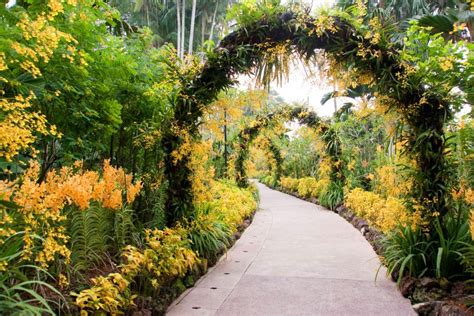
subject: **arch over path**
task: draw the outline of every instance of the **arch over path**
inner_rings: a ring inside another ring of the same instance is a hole
[[[261,199],[260,209],[256,214],[253,222],[237,242],[220,261],[217,265],[198,281],[195,287],[188,290],[172,305],[168,312],[168,316],[201,315],[384,315],[415,315],[408,300],[403,298],[396,287],[396,284],[385,277],[384,268],[380,272],[375,283],[375,277],[379,264],[378,257],[368,243],[354,227],[336,214],[321,207],[273,190],[259,184]]]
[[[235,162],[235,179],[237,184],[242,187],[248,186],[245,167],[245,163],[248,159],[249,148],[251,144],[261,131],[270,127],[274,123],[280,121],[286,122],[295,120],[301,125],[305,125],[314,129],[319,128],[323,137],[322,138],[326,143],[326,153],[331,159],[333,169],[331,173],[332,181],[343,181],[342,177],[342,173],[340,169],[342,165],[335,163],[341,155],[340,142],[332,131],[330,125],[320,119],[314,111],[301,107],[285,107],[279,111],[265,116],[259,116],[246,127],[241,130],[237,137],[237,156]],[[276,159],[282,159],[277,155]],[[276,149],[274,146],[274,153]]]
[[[193,207],[188,164],[189,156],[175,162],[172,153],[178,150],[187,139],[174,130],[185,131],[185,135],[197,136],[203,108],[214,100],[219,92],[233,84],[238,74],[248,74],[257,72],[270,74],[275,72],[274,55],[275,51],[296,55],[301,59],[308,60],[322,50],[343,69],[351,70],[355,81],[366,82],[368,78],[375,91],[389,99],[389,106],[398,110],[409,127],[406,144],[417,164],[418,168],[413,189],[415,200],[419,202],[425,218],[430,220],[435,211],[443,215],[447,212],[446,203],[446,183],[449,177],[445,152],[446,144],[443,125],[452,115],[449,105],[449,96],[437,91],[432,91],[421,85],[405,85],[403,78],[407,79],[413,66],[399,59],[399,48],[389,41],[378,42],[366,37],[356,26],[356,19],[344,13],[314,17],[303,11],[293,11],[285,7],[277,7],[268,12],[263,11],[260,19],[248,23],[225,37],[208,57],[205,66],[194,75],[190,74],[182,77],[184,88],[179,99],[175,101],[174,123],[175,129],[162,136],[162,145],[165,150],[165,175],[169,184],[167,205],[168,217],[168,225],[174,225],[180,218],[191,216]]]

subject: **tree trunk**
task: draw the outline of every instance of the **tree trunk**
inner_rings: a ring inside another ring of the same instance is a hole
[[[219,5],[218,1],[216,1],[216,5],[213,15],[211,27],[209,38],[209,40],[212,40],[213,36],[213,33],[215,25],[216,18],[218,7],[218,3]]]
[[[181,22],[182,26],[181,41],[181,56],[179,56],[183,59],[184,58],[185,44],[186,24],[185,20],[186,16],[186,8],[185,6],[186,0],[182,0],[182,8],[181,12],[182,16]]]
[[[177,49],[177,53],[178,57],[181,57],[181,32],[182,32],[181,28],[181,24],[180,5],[180,0],[176,0],[176,7],[177,25],[177,43],[176,47]]]
[[[206,10],[202,12],[201,19],[201,45],[203,45],[205,41],[205,30],[207,15],[207,9],[204,9]]]
[[[228,159],[227,140],[227,111],[225,107],[224,110],[224,178],[228,178]]]
[[[188,53],[190,56],[193,52],[193,48],[194,32],[195,22],[196,4],[197,0],[193,0],[192,9],[190,31],[189,36]]]
[[[146,22],[148,28],[150,25],[149,9],[149,2],[147,1],[145,6],[146,14]]]

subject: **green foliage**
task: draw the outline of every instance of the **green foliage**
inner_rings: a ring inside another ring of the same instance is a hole
[[[312,177],[316,176],[318,172],[318,167],[320,154],[316,149],[316,145],[311,135],[305,134],[299,134],[298,137],[291,139],[288,143],[284,145],[283,149],[285,152],[285,157],[283,161],[283,175],[295,178]]]
[[[470,232],[469,223],[467,220],[468,212],[465,210],[459,209],[456,215],[449,215],[443,219],[445,224],[442,228],[440,219],[435,219],[435,231],[430,234],[423,232],[419,226],[415,228],[408,226],[404,227],[400,226],[383,240],[384,248],[384,257],[383,262],[387,265],[389,274],[398,273],[398,283],[404,275],[416,277],[429,276],[452,279],[467,277],[472,277],[472,254],[474,247]]]
[[[113,217],[113,236],[112,240],[114,253],[118,253],[121,249],[127,245],[135,243],[133,239],[134,235],[137,231],[134,224],[133,218],[134,214],[134,210],[124,207],[114,212]]]
[[[72,266],[74,271],[79,272],[86,270],[95,264],[98,264],[107,250],[108,240],[113,232],[112,228],[114,224],[110,215],[107,210],[96,204],[84,210],[74,206],[69,207],[66,211],[67,221],[66,227],[71,239],[71,246],[70,244]]]
[[[319,198],[319,203],[324,206],[332,210],[333,210],[344,201],[344,184],[340,182],[331,182],[331,183],[327,189],[327,190],[323,191],[323,192]]]
[[[134,235],[137,231],[133,221],[134,211],[125,207],[116,211],[112,211],[104,208],[96,203],[93,203],[89,208],[82,210],[74,206],[67,207],[66,213],[67,217],[67,222],[66,227],[71,239],[70,245],[72,266],[74,272],[83,272],[98,264],[103,263],[105,254],[116,256],[124,246],[131,244],[135,244]]]
[[[10,315],[34,315],[55,314],[52,305],[59,303],[44,298],[35,288],[42,287],[54,293],[60,297],[62,297],[61,293],[51,285],[48,283],[37,279],[29,280],[27,276],[23,274],[23,280],[21,281],[11,275],[22,273],[21,270],[31,270],[38,273],[48,273],[35,266],[20,266],[4,275],[0,275],[0,288],[3,292],[0,296],[0,310],[4,313]]]
[[[369,109],[366,114],[355,112],[347,116],[345,120],[341,120],[335,123],[334,127],[338,132],[339,138],[341,145],[341,154],[346,162],[351,166],[351,170],[345,168],[344,173],[348,188],[360,187],[366,189],[370,189],[370,185],[367,178],[369,174],[373,173],[378,161],[378,155],[377,148],[390,148],[394,146],[388,138],[382,117]]]
[[[469,270],[464,271],[464,266],[468,267],[472,267],[474,263],[468,254],[473,252],[474,245],[470,230],[469,220],[469,210],[465,209],[458,210],[458,215],[450,215],[444,219],[444,225],[441,226],[440,220],[436,220],[435,225],[436,232],[434,237],[438,248],[435,252],[436,256],[435,275],[438,278],[444,277],[451,278],[462,276],[465,272],[469,273]]]
[[[398,277],[397,282],[399,282],[404,275],[408,275],[418,277],[425,275],[428,269],[429,259],[431,248],[431,242],[426,241],[425,237],[420,227],[416,227],[415,230],[408,226],[404,227],[400,225],[392,234],[388,235],[386,239],[383,240],[384,248],[384,256],[383,263],[387,266],[389,274],[393,275],[398,272]]]
[[[200,205],[196,210],[196,218],[190,225],[188,229],[188,237],[191,241],[191,249],[195,251],[199,256],[207,259],[214,258],[221,252],[227,248],[230,245],[229,240],[232,234],[232,230],[224,223],[226,222],[220,220],[210,213],[213,213],[212,206],[208,205]]]
[[[40,315],[49,314],[53,315],[55,310],[64,299],[61,293],[53,286],[44,280],[48,279],[52,280],[53,276],[40,267],[34,265],[18,263],[17,259],[22,256],[21,243],[21,237],[22,233],[20,231],[6,241],[0,248],[0,262],[9,262],[8,270],[0,272],[0,310],[4,313],[10,315]],[[44,297],[41,288],[55,294],[60,299],[54,301]]]

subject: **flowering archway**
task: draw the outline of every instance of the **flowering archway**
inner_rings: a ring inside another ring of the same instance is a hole
[[[180,97],[175,103],[174,123],[177,131],[184,131],[185,137],[196,137],[204,107],[215,99],[220,91],[232,86],[238,74],[256,74],[264,83],[276,78],[285,70],[285,62],[291,54],[307,62],[322,51],[331,68],[350,75],[353,81],[369,85],[385,103],[388,110],[392,109],[399,112],[409,128],[405,141],[405,150],[416,162],[415,184],[412,191],[412,199],[422,211],[424,218],[429,222],[434,213],[443,215],[447,212],[446,201],[447,183],[449,176],[445,154],[446,142],[443,124],[452,117],[448,92],[415,84],[413,65],[399,58],[401,48],[384,36],[383,31],[371,32],[376,26],[372,24],[372,30],[365,28],[356,17],[341,12],[324,14],[314,17],[302,10],[291,10],[282,6],[254,8],[250,17],[240,23],[240,28],[226,36],[213,51],[208,54],[206,64],[190,78],[182,78],[186,85]],[[185,138],[174,130],[163,136],[163,146],[168,154],[165,159],[166,175],[169,182],[168,203],[168,224],[172,225],[182,218],[192,215],[192,197],[187,157],[175,162],[172,154],[185,142]]]
[[[249,151],[249,147],[258,135],[265,129],[271,127],[272,124],[278,122],[289,122],[295,120],[301,125],[305,125],[311,128],[319,128],[321,134],[326,142],[331,142],[323,136],[329,133],[330,126],[320,119],[315,112],[306,109],[302,107],[296,107],[294,108],[285,108],[277,112],[269,114],[265,116],[259,116],[247,126],[240,131],[237,137],[237,156],[235,160],[235,181],[239,186],[244,187],[248,185],[245,167],[245,163],[248,159]],[[337,152],[330,151],[330,146],[326,146],[328,150],[327,154],[331,157],[331,160],[337,160],[338,158]],[[336,138],[332,141],[338,142]],[[271,143],[269,147],[273,147]]]

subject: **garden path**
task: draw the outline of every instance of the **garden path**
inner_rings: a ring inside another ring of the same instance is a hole
[[[170,306],[167,315],[171,316],[204,315],[410,315],[414,313],[408,300],[403,298],[392,281],[385,277],[385,269],[381,269],[375,282],[375,276],[379,267],[379,259],[363,236],[350,224],[336,214],[321,207],[283,193],[272,190],[258,183],[261,199],[260,208],[251,224],[236,243],[207,274],[200,279],[193,288],[189,289]]]

